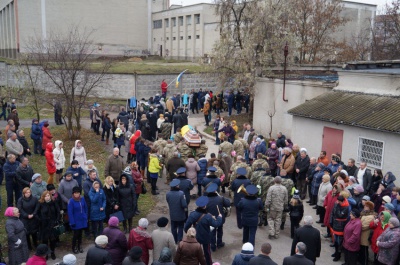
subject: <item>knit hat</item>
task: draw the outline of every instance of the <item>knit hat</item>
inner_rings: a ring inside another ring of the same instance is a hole
[[[141,258],[142,254],[142,252],[143,252],[141,247],[137,246],[136,246],[132,248],[131,249],[129,252],[129,258],[130,256],[133,260],[137,260]]]
[[[393,217],[391,219],[390,217],[389,223],[393,225],[395,227],[399,227],[400,225],[400,221],[397,219],[399,218]]]
[[[340,172],[346,175],[347,176],[348,176],[348,172],[346,170],[342,169]]]
[[[301,147],[300,152],[304,152],[307,153],[307,149],[306,148],[302,148]]]
[[[46,187],[46,188],[48,191],[55,190],[55,186],[52,184],[48,184]]]
[[[323,175],[322,179],[328,181],[330,180],[330,175],[326,174],[324,175]]]
[[[118,227],[119,223],[119,219],[117,217],[113,216],[109,218],[108,224],[109,226]]]
[[[254,254],[254,248],[252,244],[248,242],[244,244],[243,243],[241,254]]]
[[[37,178],[41,177],[41,174],[37,173],[35,173],[32,177],[32,182],[36,180]]]
[[[383,201],[387,203],[391,203],[391,198],[390,197],[386,195],[386,196],[383,197],[382,200]]]
[[[394,211],[395,208],[393,204],[391,203],[387,203],[384,205],[384,209],[385,208],[391,211]]]
[[[369,201],[371,200],[369,196],[365,195],[364,195],[362,199],[362,200]]]
[[[47,245],[45,244],[40,244],[37,248],[35,254],[37,256],[43,256],[47,255],[48,251],[49,250]]]
[[[169,221],[166,217],[162,217],[158,219],[157,222],[157,226],[161,228],[162,227],[166,227]]]
[[[341,194],[340,196],[338,196],[337,200],[341,202],[345,201],[344,200],[344,198]]]
[[[365,192],[364,191],[364,189],[362,185],[357,185],[354,187],[354,191],[355,190],[359,193]]]
[[[89,165],[94,164],[94,161],[92,160],[87,160],[86,164]]]
[[[63,259],[63,264],[66,265],[75,265],[77,260],[75,256],[72,254],[68,254],[64,256]]]
[[[79,186],[75,186],[74,188],[73,186],[72,193],[81,193],[81,188]]]
[[[374,210],[374,203],[370,201],[366,201],[365,203],[365,207],[366,205],[370,210]]]
[[[354,217],[359,218],[360,216],[360,211],[358,209],[354,208],[355,209],[352,209],[351,213]]]
[[[95,243],[98,245],[103,245],[108,244],[108,237],[104,235],[99,235],[101,236],[97,236],[95,240]]]
[[[293,196],[294,199],[300,199],[300,195],[298,190],[295,190]]]

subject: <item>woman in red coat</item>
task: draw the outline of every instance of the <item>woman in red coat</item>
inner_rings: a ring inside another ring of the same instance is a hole
[[[324,206],[326,210],[326,212],[324,218],[324,225],[326,226],[327,230],[327,234],[324,235],[325,239],[331,237],[330,223],[330,219],[332,211],[334,207],[340,192],[343,190],[343,185],[339,183],[338,183],[334,185],[332,190],[328,192],[328,193],[325,198],[323,207]]]
[[[136,162],[132,162],[131,165],[131,175],[135,185],[136,201],[136,208],[135,206],[136,211],[135,213],[137,216],[140,212],[137,205],[139,197],[142,192],[142,188],[143,178],[138,167],[138,165]]]
[[[378,238],[389,226],[389,221],[392,215],[388,212],[384,211],[379,215],[379,218],[377,218],[373,221],[370,223],[370,227],[373,231],[372,237],[371,240],[371,248],[374,253],[374,264],[380,264],[378,263],[377,262],[377,256],[379,251],[379,247],[376,244]]]
[[[147,265],[149,264],[149,250],[153,250],[153,244],[152,239],[150,234],[146,231],[149,223],[147,219],[145,218],[141,218],[138,223],[140,225],[136,228],[132,229],[129,235],[128,245],[128,249],[130,249],[135,246],[137,246],[141,247],[143,252],[142,257],[142,261]]]
[[[136,156],[135,143],[137,139],[141,136],[141,132],[140,130],[136,130],[136,132],[131,136],[130,141],[130,153],[132,156],[133,161],[136,161]]]
[[[47,143],[51,142],[53,137],[49,129],[49,123],[46,121],[43,126],[42,129],[42,150],[46,150],[47,144]]]
[[[54,184],[54,182],[53,177],[56,171],[56,167],[54,159],[53,150],[53,144],[50,142],[48,142],[46,146],[45,153],[46,162],[46,166],[49,176],[47,183],[48,184]]]

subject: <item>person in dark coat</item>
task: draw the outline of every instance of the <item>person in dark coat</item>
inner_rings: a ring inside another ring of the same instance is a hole
[[[135,246],[130,249],[127,257],[123,260],[122,265],[145,265],[145,264],[141,259],[142,254],[142,250],[139,246]]]
[[[261,246],[261,254],[250,259],[249,263],[247,264],[252,265],[277,265],[269,256],[269,255],[271,252],[272,248],[270,244],[268,243],[263,243]]]
[[[21,128],[17,133],[17,137],[19,141],[23,148],[23,156],[31,156],[31,149],[25,137],[24,131]]]
[[[243,192],[237,192],[238,190],[241,186],[242,184],[245,188],[252,183],[251,182],[248,178],[247,180],[246,176],[247,172],[245,168],[238,168],[236,172],[238,176],[231,184],[231,190],[234,194],[234,206],[236,207],[236,211],[237,227],[242,230],[242,221],[241,212],[239,208],[238,210],[238,205],[241,200],[246,196]]]
[[[291,239],[292,237],[293,239],[295,230],[299,228],[300,221],[302,220],[304,213],[304,207],[302,202],[300,199],[300,195],[298,190],[296,190],[292,198],[289,203],[289,213],[291,224]]]
[[[255,243],[255,239],[258,223],[258,215],[259,211],[263,210],[263,204],[260,198],[257,198],[258,188],[253,185],[249,185],[246,187],[247,195],[239,203],[237,207],[241,212],[243,231],[243,236],[242,243],[250,242],[254,247]]]
[[[282,134],[282,132],[278,132],[277,135],[277,137],[276,144],[278,148],[285,148],[286,146],[286,139],[285,135]]]
[[[99,184],[101,190],[103,187],[102,183],[100,180],[97,175],[97,171],[94,169],[90,170],[88,170],[88,175],[86,179],[83,184],[83,188],[85,201],[87,205],[88,209],[91,209],[91,201],[89,195],[89,193],[92,187],[94,182],[97,181]],[[87,237],[90,236],[90,232],[92,232],[90,229],[90,223],[89,221],[87,229],[85,230],[85,234]],[[88,220],[91,220],[90,211],[87,213],[89,213]],[[94,234],[94,237],[98,236]]]
[[[128,245],[127,240],[123,232],[119,230],[118,224],[119,226],[119,221],[117,217],[114,216],[109,219],[108,223],[108,227],[104,229],[103,234],[103,235],[107,236],[108,240],[108,243],[106,249],[108,251],[112,258],[112,264],[115,265],[121,265],[123,260],[126,256],[128,248]]]
[[[199,155],[199,158],[197,162],[201,170],[197,171],[197,179],[198,193],[198,197],[202,196],[202,184],[203,180],[207,173],[207,159],[206,159],[204,154],[200,154],[202,155]]]
[[[306,176],[306,181],[308,186],[308,190],[309,200],[305,202],[309,203],[312,203],[312,188],[313,176],[315,172],[315,169],[317,165],[317,161],[315,157],[312,157],[310,160],[310,165],[307,171]]]
[[[179,185],[181,181],[178,179],[174,179],[170,184],[171,189],[166,195],[166,200],[168,204],[169,208],[171,224],[171,232],[173,235],[176,244],[177,243],[182,240],[183,236],[183,231],[184,223],[186,219],[187,207],[187,203],[185,198],[185,194],[180,190]]]
[[[298,242],[302,242],[306,245],[307,249],[306,253],[304,255],[305,257],[315,263],[317,257],[320,257],[321,249],[321,240],[320,231],[312,226],[313,222],[312,216],[304,216],[304,225],[296,230],[292,243],[291,251],[291,255],[294,255],[295,253],[296,246]]]
[[[310,159],[307,154],[307,150],[305,148],[301,148],[300,151],[300,155],[296,157],[295,166],[295,176],[297,185],[297,189],[299,190],[301,200],[303,200],[306,198],[307,188],[306,176],[310,165]]]
[[[354,176],[356,179],[358,183],[362,184],[365,192],[369,192],[371,190],[372,182],[372,174],[370,169],[366,168],[367,167],[367,163],[365,162],[361,162],[360,165],[360,167],[355,171]]]
[[[190,265],[194,264],[198,265],[199,263],[202,265],[206,265],[206,263],[202,248],[196,239],[196,232],[195,228],[191,227],[187,232],[186,238],[179,242],[176,254],[174,258],[174,262],[178,265]]]
[[[120,178],[120,182],[118,187],[119,197],[118,195],[119,201],[120,209],[122,212],[124,217],[123,226],[124,232],[125,234],[132,229],[132,219],[134,216],[136,212],[137,198],[135,190],[135,184],[132,185],[129,183],[127,175],[123,174],[122,174]],[[127,225],[128,222],[128,227]]]
[[[7,201],[7,205],[8,207],[12,207],[14,203],[14,198],[12,197],[15,197],[15,201],[16,203],[21,196],[21,194],[20,189],[17,182],[15,181],[16,179],[16,171],[20,164],[20,162],[16,160],[16,156],[10,153],[7,157],[6,163],[4,164],[3,169],[6,182]]]
[[[88,215],[88,209],[86,204],[84,198],[81,197],[81,188],[75,186],[72,191],[72,197],[68,203],[68,214],[69,222],[70,226],[73,231],[72,246],[72,250],[74,254],[83,253],[83,249],[81,245],[82,243],[82,234],[83,230],[87,227]]]
[[[174,261],[173,263],[172,260],[172,255],[171,251],[168,247],[164,247],[161,252],[160,257],[158,260],[159,261],[153,261],[152,265],[163,265],[161,264],[170,265],[175,265]]]
[[[283,261],[283,265],[312,265],[315,263],[309,259],[305,256],[305,254],[308,249],[305,243],[301,242],[298,242],[295,247],[295,252],[297,253],[293,255],[288,257],[285,257]]]
[[[70,168],[69,166],[66,171],[68,172],[72,172],[73,177],[77,182],[79,187],[82,188],[82,182],[83,178],[86,174],[82,167],[84,165],[79,165],[79,162],[76,160],[72,160]]]
[[[172,122],[174,126],[174,134],[175,134],[178,128],[182,128],[183,126],[183,118],[179,110],[177,110],[177,112],[173,115],[172,120]]]
[[[212,182],[207,189],[207,196],[209,200],[207,206],[208,212],[216,218],[218,215],[222,214],[222,224],[214,229],[211,233],[211,250],[215,252],[217,248],[224,248],[225,244],[222,239],[223,235],[223,225],[225,222],[225,215],[222,208],[229,208],[231,204],[229,199],[222,197],[217,194],[218,185]]]
[[[158,117],[157,113],[153,111],[153,108],[150,108],[149,111],[146,116],[149,122],[150,128],[150,141],[155,141],[156,139],[157,127],[157,123]]]
[[[29,257],[29,251],[26,239],[26,231],[23,223],[19,219],[20,214],[18,208],[14,207],[8,207],[5,212],[5,217],[7,217],[5,224],[5,229],[7,234],[8,244],[8,259],[9,259],[7,264],[12,265],[19,265],[22,263],[27,261]]]
[[[32,196],[30,188],[27,187],[22,190],[22,197],[18,200],[17,207],[20,213],[20,219],[24,225],[27,232],[26,237],[27,235],[27,241],[29,250],[32,250],[32,245],[36,248],[38,244],[37,237],[37,233],[39,229],[39,224],[38,211],[39,205],[38,201],[36,197]],[[32,236],[32,243],[30,239]]]
[[[106,249],[108,243],[108,239],[106,235],[101,235],[95,238],[95,245],[91,247],[88,251],[86,256],[85,265],[90,265],[94,264],[99,265],[113,264],[112,262],[112,258],[110,254]]]
[[[40,222],[40,239],[43,244],[49,245],[51,252],[51,257],[54,261],[56,259],[55,252],[56,242],[57,238],[53,231],[53,227],[57,225],[57,223],[60,219],[60,210],[58,205],[52,197],[50,192],[46,190],[43,192],[39,202],[38,214]]]
[[[40,125],[39,127],[39,123],[38,119],[33,119],[32,122],[31,130],[31,134],[30,136],[34,143],[34,154],[41,154],[42,152],[42,131]]]
[[[32,176],[34,175],[34,171],[32,167],[29,164],[29,160],[27,157],[23,157],[21,162],[19,166],[16,171],[16,181],[18,184],[21,191],[26,187],[30,187],[32,180]]]
[[[176,171],[177,179],[181,181],[180,182],[179,186],[180,190],[184,192],[187,205],[188,206],[189,206],[190,200],[190,192],[194,187],[194,186],[191,181],[191,180],[186,177],[186,167],[181,167]]]
[[[186,168],[186,165],[184,160],[179,157],[179,154],[176,150],[173,154],[173,157],[169,159],[166,165],[166,169],[171,179],[170,179],[171,181],[174,177],[176,172],[179,168]]]
[[[241,253],[235,255],[232,265],[248,265],[250,260],[250,259],[254,257],[254,248],[252,244],[248,242],[244,244],[243,244],[242,248]]]
[[[206,206],[208,203],[208,197],[202,196],[196,200],[197,207],[195,211],[191,212],[186,222],[183,230],[187,233],[188,230],[192,225],[195,226],[197,232],[196,234],[196,238],[199,243],[202,244],[203,250],[207,265],[212,265],[212,261],[210,249],[210,226],[217,227],[222,224],[222,214],[219,214],[215,220],[212,215],[207,212]]]
[[[114,179],[110,176],[108,176],[105,180],[105,184],[103,189],[106,196],[106,215],[105,222],[108,222],[110,215],[111,214],[116,212],[119,211],[120,206],[119,197],[118,187],[114,184]]]
[[[216,172],[217,170],[215,167],[211,166],[207,168],[208,172],[206,176],[203,180],[202,183],[202,187],[203,185],[204,189],[208,189],[207,188],[210,183],[216,183],[218,186],[217,192],[219,192],[222,184],[220,179],[216,176]],[[206,191],[204,191],[204,195],[206,196],[207,195]]]
[[[127,112],[126,111],[124,107],[123,108],[122,106],[121,111],[117,117],[117,120],[120,122],[124,123],[125,128],[128,128],[129,122],[129,113]]]
[[[150,140],[151,142],[151,126],[149,121],[146,116],[146,114],[142,114],[140,121],[140,127],[141,133],[142,131],[141,137],[147,140]]]

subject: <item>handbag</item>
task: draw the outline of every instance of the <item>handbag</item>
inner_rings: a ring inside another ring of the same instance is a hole
[[[147,193],[147,189],[145,184],[144,183],[143,181],[141,185],[142,185],[142,190],[141,194],[146,194]]]
[[[59,236],[65,233],[65,227],[63,223],[64,222],[57,222],[57,225],[52,228],[54,236],[58,237]]]
[[[118,211],[109,215],[111,216],[109,217],[113,217],[114,216],[118,218],[119,222],[121,222],[125,220],[124,216],[123,215],[122,211]]]

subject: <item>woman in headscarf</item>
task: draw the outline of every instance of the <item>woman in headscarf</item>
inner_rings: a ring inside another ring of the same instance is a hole
[[[137,139],[141,136],[141,132],[140,130],[136,130],[136,132],[131,136],[129,140],[130,144],[130,148],[129,152],[131,155],[132,162],[133,161],[137,161],[136,154],[135,146],[136,142]]]
[[[49,128],[49,124],[47,120],[45,120],[43,121],[42,134],[42,152],[44,153],[46,149],[47,143],[51,142],[53,137],[51,133]]]
[[[45,154],[46,160],[46,166],[49,177],[47,183],[50,184],[54,184],[54,175],[56,172],[56,165],[54,160],[53,149],[53,145],[50,141],[49,143],[47,143]]]
[[[389,221],[391,217],[390,213],[385,211],[384,211],[379,215],[380,216],[370,223],[370,227],[373,231],[372,237],[371,240],[371,248],[374,253],[374,264],[379,264],[378,261],[378,257],[379,247],[377,244],[377,240],[382,233],[389,227]]]
[[[63,142],[59,140],[56,140],[55,143],[55,147],[53,151],[53,156],[56,168],[56,183],[60,182],[62,177],[63,171],[63,170],[65,167],[65,156],[63,148]]]
[[[378,256],[378,261],[382,264],[388,265],[392,265],[397,264],[398,254],[399,256],[400,234],[400,227],[399,229],[400,224],[398,219],[394,217],[389,219],[389,226],[377,239],[376,245],[379,247]]]
[[[153,250],[153,242],[150,234],[146,231],[149,223],[147,219],[145,218],[141,218],[138,223],[138,227],[135,228],[130,231],[128,242],[128,249],[130,249],[135,246],[137,246],[141,247],[143,251],[142,258],[143,262],[147,265],[149,264],[149,250]]]
[[[74,147],[71,149],[70,160],[70,164],[73,160],[77,160],[80,166],[82,167],[87,164],[85,163],[87,162],[85,149],[82,144],[81,140],[76,140],[75,143]]]
[[[202,247],[196,239],[196,231],[193,227],[188,229],[187,233],[186,238],[179,242],[176,254],[174,258],[174,262],[178,265],[198,264],[205,265],[206,263]]]
[[[28,245],[26,239],[26,233],[24,225],[19,219],[20,214],[18,208],[14,207],[8,207],[5,212],[5,215],[7,218],[5,225],[5,229],[7,234],[8,242],[8,256],[9,260],[7,264],[12,265],[19,265],[22,263],[27,261],[29,257],[29,252]]]
[[[161,252],[158,261],[153,261],[152,265],[175,265],[174,261],[173,263],[172,260],[172,255],[171,251],[168,247],[164,247]]]
[[[158,131],[160,134],[161,130],[160,132],[161,125],[165,120],[164,115],[162,114],[160,114],[158,119],[157,121],[157,125]]]
[[[330,182],[330,177],[328,174],[324,174],[322,178],[322,182],[319,187],[318,193],[317,208],[317,213],[319,216],[319,221],[316,222],[318,223],[322,223],[323,225],[325,214],[325,207],[323,206],[325,199],[328,194],[332,189],[332,186]]]

